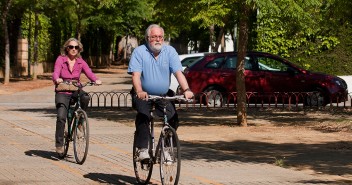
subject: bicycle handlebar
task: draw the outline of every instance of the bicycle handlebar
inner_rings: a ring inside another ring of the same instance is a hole
[[[82,88],[86,86],[100,85],[101,84],[97,84],[94,82],[90,82],[92,81],[83,83],[78,83],[78,81],[74,80],[70,81],[64,81],[60,83],[71,84],[75,86],[75,87]]]
[[[162,96],[152,95],[148,95],[148,99],[153,100],[180,100],[188,102],[193,102],[193,99],[187,99],[183,96],[185,95],[176,95],[171,97],[167,96]]]

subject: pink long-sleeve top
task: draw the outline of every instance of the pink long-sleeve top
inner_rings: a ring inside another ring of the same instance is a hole
[[[80,83],[80,76],[82,72],[86,75],[88,79],[94,82],[98,79],[92,71],[86,62],[81,58],[76,58],[76,62],[73,67],[72,73],[69,69],[68,57],[66,56],[59,56],[56,60],[54,68],[54,71],[52,75],[52,79],[55,85],[58,78],[62,78],[65,81],[76,80]],[[55,87],[55,92],[56,90],[56,85]],[[66,92],[64,93],[68,93],[70,92]]]

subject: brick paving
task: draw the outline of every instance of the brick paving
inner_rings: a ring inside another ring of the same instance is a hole
[[[0,172],[0,184],[33,184],[37,185],[60,184],[135,184],[135,178],[132,163],[132,143],[134,128],[117,122],[90,117],[90,145],[87,160],[83,165],[76,165],[71,145],[69,152],[69,157],[64,160],[59,160],[55,152],[54,141],[55,124],[54,95],[52,86],[40,89],[5,95],[0,95]],[[234,160],[230,156],[209,148],[187,145],[182,145],[182,163],[180,184],[185,185],[211,184],[216,185],[244,184],[253,185],[259,184],[263,185],[310,184],[335,184],[325,179],[321,179],[302,171],[296,171],[258,162],[246,162]],[[123,83],[117,88],[116,83],[119,79],[117,75],[113,76],[104,74],[102,78],[104,85],[98,88],[93,86],[91,90],[107,91],[112,90],[128,90],[131,84]],[[160,184],[158,164],[155,166],[152,178],[153,184]]]

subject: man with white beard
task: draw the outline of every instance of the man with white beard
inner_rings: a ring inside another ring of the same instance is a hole
[[[182,71],[182,66],[178,54],[175,49],[171,46],[164,44],[164,29],[156,24],[152,24],[147,29],[145,35],[146,44],[144,44],[134,49],[129,63],[128,72],[132,77],[133,88],[131,91],[133,106],[137,111],[135,123],[137,140],[136,144],[139,149],[139,160],[143,160],[149,158],[148,149],[148,143],[150,112],[151,103],[148,99],[148,95],[169,96],[173,96],[174,92],[170,90],[169,91],[171,74],[174,74],[180,85],[186,98],[189,99],[193,98],[193,93],[189,88],[187,81]],[[178,116],[174,104],[170,102],[168,102],[167,108],[169,123],[173,128],[177,129],[178,125]],[[163,107],[158,101],[155,106],[157,116],[163,116]]]

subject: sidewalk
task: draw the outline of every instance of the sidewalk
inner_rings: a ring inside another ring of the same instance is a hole
[[[58,160],[54,148],[55,116],[53,86],[40,89],[8,95],[0,95],[0,156],[0,184],[111,184],[135,184],[135,178],[132,163],[132,143],[134,128],[132,122],[131,126],[95,117],[90,117],[90,145],[87,160],[83,165],[76,165],[71,145],[68,158],[64,160]],[[290,184],[335,184],[325,179],[320,179],[305,172],[295,171],[264,163],[239,160],[241,156],[234,156],[211,149],[194,145],[190,143],[183,143],[181,138],[182,152],[182,163],[180,183],[185,185],[194,184],[214,184],[219,185],[246,184],[250,185],[257,184],[277,185]],[[102,74],[101,78],[105,85],[98,87],[90,87],[89,91],[128,91],[131,87],[130,78],[123,74],[117,75]],[[159,177],[159,166],[155,165],[152,179],[153,184],[160,184]],[[116,110],[119,114],[124,114],[123,110]]]

